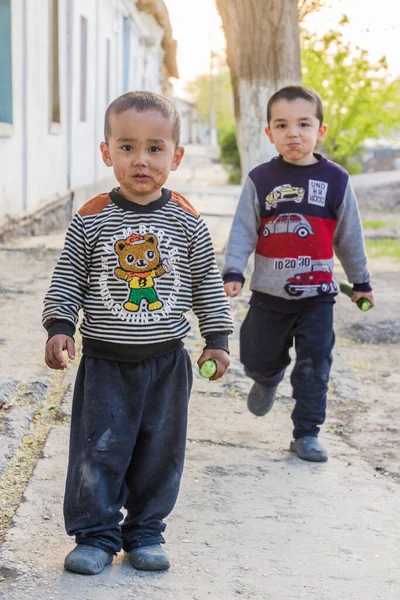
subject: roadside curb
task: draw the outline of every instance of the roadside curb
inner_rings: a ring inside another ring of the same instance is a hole
[[[68,371],[57,371],[51,377],[46,391],[43,398],[37,405],[30,418],[30,424],[21,435],[19,443],[2,474],[0,485],[1,502],[0,507],[0,544],[3,539],[20,504],[26,488],[28,485],[50,431],[57,421],[63,420],[63,415],[60,409],[63,401],[71,385],[75,372],[75,368],[69,368]],[[17,389],[14,399],[20,397],[25,384],[21,384]]]

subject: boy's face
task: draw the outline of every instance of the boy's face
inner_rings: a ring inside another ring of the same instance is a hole
[[[289,101],[281,99],[271,105],[271,116],[269,124],[265,131],[270,140],[274,145],[285,161],[297,165],[308,165],[317,161],[313,154],[316,144],[324,138],[326,130],[326,126],[320,124],[316,114],[316,107],[313,103],[301,98]]]
[[[116,178],[120,184],[120,191],[127,199],[142,204],[147,204],[159,198],[161,194],[161,190],[171,171],[177,170],[184,153],[183,147],[177,147],[173,138],[173,124],[160,113],[154,110],[138,112],[132,108],[120,114],[110,114],[110,135],[107,143],[102,141],[101,148],[103,160],[107,166],[112,166]]]

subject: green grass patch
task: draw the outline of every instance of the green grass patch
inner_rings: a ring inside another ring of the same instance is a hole
[[[386,226],[390,223],[386,221],[376,220],[367,220],[362,222],[363,226],[363,228],[368,229],[378,229]]]
[[[366,240],[366,245],[368,256],[371,258],[385,258],[389,257],[399,259],[400,261],[400,240],[395,239],[383,238],[385,239],[371,240]]]

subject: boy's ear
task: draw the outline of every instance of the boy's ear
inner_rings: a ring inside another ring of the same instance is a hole
[[[106,166],[110,167],[113,165],[108,145],[105,141],[100,144],[100,148],[102,156],[103,161],[106,165]]]
[[[319,142],[323,140],[326,134],[327,128],[327,127],[324,123],[319,129],[318,134],[318,138],[317,138]]]
[[[184,155],[185,151],[184,147],[182,146],[178,146],[175,151],[171,167],[171,171],[173,171],[177,170]]]
[[[273,138],[271,131],[267,126],[265,129],[265,132],[269,139],[271,143],[274,143]]]

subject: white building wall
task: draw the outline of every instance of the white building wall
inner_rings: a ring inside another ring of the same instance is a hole
[[[145,13],[138,13],[136,10],[136,20],[139,32],[139,45],[137,49],[138,76],[139,82],[136,79],[137,89],[153,91],[157,93],[161,93],[162,83],[161,79],[162,73],[161,69],[163,58],[163,52],[161,47],[164,31],[151,16]]]
[[[23,50],[21,43],[22,13],[21,1],[12,3],[12,63],[13,85],[13,126],[0,124],[0,215],[6,216],[12,216],[23,211],[22,151],[22,144],[23,140],[21,115],[22,111],[22,73],[20,68]]]
[[[147,89],[157,92],[161,92],[161,67],[163,56],[161,45],[163,31],[151,16],[138,11],[133,2],[124,0],[59,0],[59,73],[61,125],[53,128],[50,123],[49,54],[51,46],[50,0],[40,0],[40,12],[31,0],[12,0],[13,113],[13,130],[0,128],[0,224],[6,215],[13,217],[31,213],[50,201],[66,194],[69,190],[74,191],[80,203],[90,196],[96,185],[106,180],[112,181],[112,172],[102,163],[99,146],[103,138],[104,114],[108,104],[106,94],[107,38],[111,41],[110,102],[123,92],[124,51],[123,46],[123,17],[132,18],[130,49],[129,90]],[[87,18],[87,77],[86,120],[82,121],[80,113],[81,87],[81,17]]]
[[[142,89],[143,69],[143,50],[140,43],[140,39],[143,34],[143,27],[141,27],[137,17],[133,19],[133,25],[131,35],[131,47],[132,49],[130,71],[130,87],[131,91],[140,90]]]
[[[72,121],[72,132],[71,143],[72,147],[71,162],[71,185],[72,189],[85,185],[95,180],[94,160],[95,156],[95,109],[96,85],[96,69],[98,58],[96,50],[96,0],[80,0],[74,3],[72,34],[73,41],[72,46],[72,67],[74,75],[72,82],[72,109],[71,113]],[[87,19],[87,71],[86,94],[86,115],[85,120],[81,120],[81,22],[82,17]]]
[[[121,11],[116,4],[112,3],[108,0],[99,0],[97,50],[97,82],[98,80],[97,93],[95,99],[95,111],[96,117],[95,122],[94,157],[95,161],[94,165],[96,181],[105,179],[111,176],[111,172],[104,164],[102,160],[99,148],[100,144],[104,139],[104,115],[108,106],[119,94],[119,87],[121,83],[122,67],[120,59],[121,54],[120,41],[120,29]],[[107,98],[107,41],[110,40],[110,62],[109,85],[109,98]]]
[[[174,97],[173,100],[181,118],[181,144],[183,145],[191,143],[196,143],[197,141],[196,112],[194,105],[182,98]]]
[[[66,156],[67,147],[66,142],[66,129],[65,120],[66,108],[64,100],[65,90],[61,85],[60,94],[61,124],[57,126],[51,125],[50,89],[49,85],[50,65],[50,60],[49,56],[51,39],[49,2],[42,2],[42,10],[36,10],[34,3],[27,1],[27,44],[28,52],[26,68],[27,84],[26,90],[27,96],[26,104],[28,110],[26,126],[27,130],[27,154],[25,163],[19,167],[27,172],[27,205],[26,209],[29,213],[36,208],[41,199],[50,198],[66,193],[67,189]],[[65,81],[65,53],[60,53],[59,76],[60,83]],[[64,4],[60,1],[60,17],[63,16]],[[65,41],[65,37],[60,39],[60,47]]]

